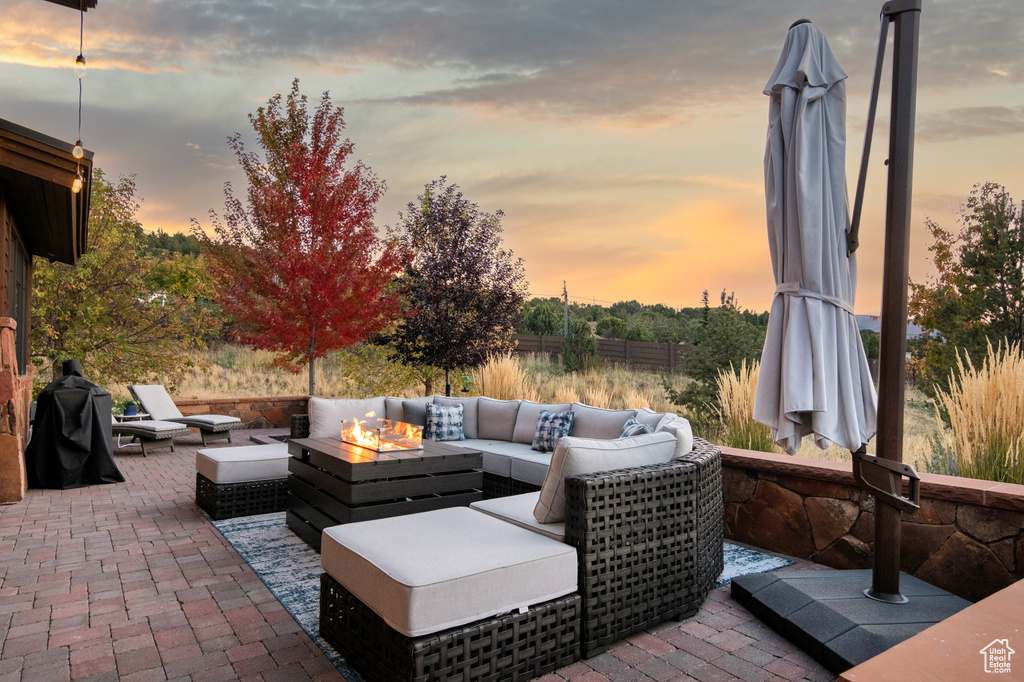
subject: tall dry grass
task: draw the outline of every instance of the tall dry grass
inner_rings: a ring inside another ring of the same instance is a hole
[[[759,361],[754,361],[748,366],[744,359],[738,371],[732,365],[728,372],[720,372],[716,380],[723,421],[725,425],[724,444],[733,447],[769,452],[777,451],[769,428],[753,419],[753,410],[759,373]]]
[[[968,356],[957,355],[957,369],[952,373],[949,393],[938,390],[938,402],[949,418],[950,430],[944,431],[939,444],[944,455],[954,458],[959,476],[1020,484],[1024,482],[1024,362],[1018,344],[1001,344],[995,350],[989,342],[986,356],[980,368],[976,367]],[[935,418],[941,422],[937,405]]]

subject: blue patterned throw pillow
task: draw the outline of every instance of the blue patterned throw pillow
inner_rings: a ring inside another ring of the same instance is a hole
[[[625,438],[650,433],[654,430],[651,427],[639,421],[634,417],[632,417],[624,424],[619,438]]]
[[[573,427],[575,414],[571,410],[557,413],[553,413],[547,410],[540,409],[537,427],[532,444],[532,449],[542,452],[548,452],[553,451],[558,440],[563,437],[570,435]]]
[[[426,417],[423,438],[436,441],[454,441],[465,440],[464,429],[464,404],[446,406],[436,405],[428,403],[426,407]]]

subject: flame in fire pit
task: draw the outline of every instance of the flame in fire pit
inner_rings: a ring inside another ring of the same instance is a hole
[[[366,420],[346,420],[342,421],[341,440],[346,442],[378,451],[414,450],[422,448],[422,427],[392,420],[376,418],[374,412],[365,414]]]

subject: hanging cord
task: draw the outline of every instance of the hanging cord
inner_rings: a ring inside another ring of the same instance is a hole
[[[84,186],[84,180],[81,170],[81,159],[84,155],[81,139],[83,90],[82,81],[84,74],[85,62],[83,54],[84,42],[84,0],[80,0],[80,47],[79,54],[76,60],[76,74],[79,84],[78,111],[78,134],[76,143],[72,153],[76,160],[76,176],[72,186],[72,192],[78,194]]]

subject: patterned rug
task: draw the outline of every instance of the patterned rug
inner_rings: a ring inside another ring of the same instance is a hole
[[[319,634],[319,595],[321,567],[319,554],[294,534],[286,525],[284,512],[280,512],[211,522],[246,561],[283,605],[324,652],[342,674],[352,681],[361,679]],[[764,572],[791,565],[793,560],[726,542],[724,546],[724,570],[715,587],[727,586],[735,576]]]

